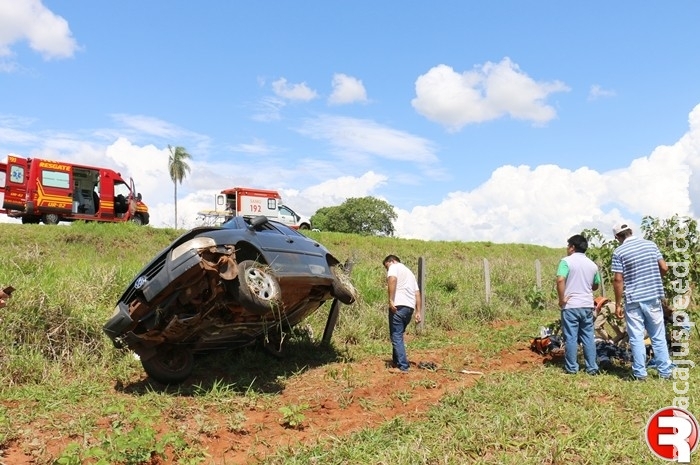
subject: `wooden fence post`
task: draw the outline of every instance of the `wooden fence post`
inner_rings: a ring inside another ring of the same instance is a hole
[[[425,292],[425,261],[424,257],[419,257],[418,262],[418,286],[420,291],[421,299],[421,320],[418,326],[418,331],[422,332],[424,328],[426,313],[425,303],[426,299]]]
[[[483,259],[484,269],[485,292],[486,305],[490,303],[491,294],[490,271],[489,264],[488,260],[485,258]]]

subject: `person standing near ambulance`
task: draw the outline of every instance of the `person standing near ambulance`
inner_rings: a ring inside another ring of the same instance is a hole
[[[382,261],[387,273],[387,285],[389,304],[389,310],[388,314],[390,337],[392,345],[392,356],[393,368],[389,371],[400,373],[408,373],[409,364],[404,341],[404,333],[411,320],[414,313],[416,322],[421,322],[421,296],[417,281],[412,271],[403,264],[397,256],[389,255]]]

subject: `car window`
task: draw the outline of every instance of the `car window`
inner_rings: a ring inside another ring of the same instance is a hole
[[[306,238],[306,236],[284,224],[275,221],[271,221],[276,227],[280,229],[282,233],[287,235],[294,236],[300,236]]]
[[[249,222],[250,221],[242,222],[238,219],[241,217],[232,217],[221,225],[222,228],[229,229],[244,229],[248,226]]]
[[[274,226],[271,221],[268,221],[258,226],[254,229],[258,232],[265,233],[280,234],[284,233]],[[243,217],[243,220],[246,226],[250,226],[253,219],[253,217]]]
[[[283,224],[273,220],[269,220],[263,224],[256,227],[256,232],[287,235],[292,236],[300,236],[305,238],[306,236],[291,228]],[[246,228],[250,225],[253,217],[235,217],[224,225],[224,227],[236,229],[241,229],[241,226],[230,226],[237,218],[241,219]]]

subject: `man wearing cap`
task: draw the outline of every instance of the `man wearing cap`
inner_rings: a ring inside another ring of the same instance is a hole
[[[632,373],[635,380],[645,381],[647,377],[645,343],[644,345],[645,330],[651,340],[652,347],[657,364],[658,373],[661,378],[670,379],[672,372],[672,366],[669,355],[665,334],[664,315],[662,305],[664,294],[662,278],[668,271],[668,267],[658,247],[654,242],[633,236],[631,228],[625,222],[613,226],[613,233],[620,245],[614,250],[612,258],[613,285],[615,297],[616,316],[621,319],[624,314],[632,356]]]

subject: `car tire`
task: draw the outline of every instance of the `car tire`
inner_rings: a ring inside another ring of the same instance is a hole
[[[136,225],[141,226],[143,225],[143,220],[140,215],[133,215],[135,216],[131,217],[129,221]]]
[[[350,281],[348,276],[338,265],[330,267],[333,275],[334,275],[332,286],[332,295],[345,305],[349,305],[355,302],[357,293],[356,290]]]
[[[271,311],[280,309],[281,305],[281,289],[277,278],[266,267],[266,266],[252,260],[247,260],[238,264],[238,302],[244,307],[254,313],[262,315]]]
[[[191,375],[194,367],[194,357],[192,351],[186,348],[172,345],[160,346],[154,355],[145,360],[141,360],[142,365],[147,374],[153,379],[164,384],[179,384]]]

